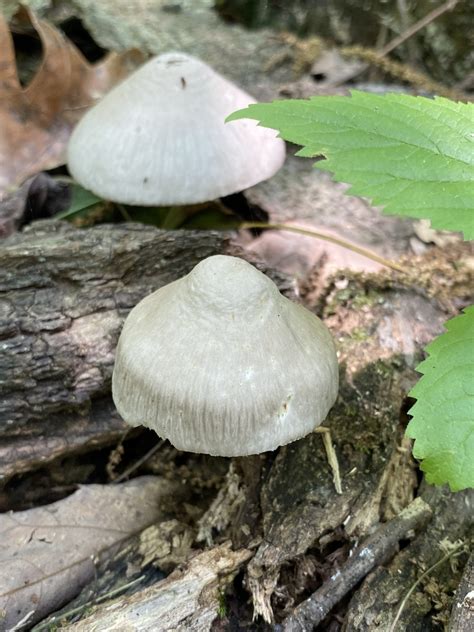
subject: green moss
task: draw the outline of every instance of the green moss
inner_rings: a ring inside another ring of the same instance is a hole
[[[374,289],[360,285],[365,282],[358,279],[352,279],[350,284],[345,288],[340,290],[336,290],[328,299],[325,309],[325,314],[330,314],[335,313],[340,305],[343,305],[358,310],[366,307],[370,308],[379,303],[383,302],[380,293],[380,288]]]
[[[398,416],[402,398],[397,385],[397,374],[399,370],[400,359],[395,356],[387,360],[377,360],[355,375],[353,385],[346,382],[341,383],[340,396],[336,405],[329,415],[328,424],[335,439],[343,443],[348,454],[352,450],[368,456],[372,452],[376,455],[380,454],[386,446],[392,442],[394,428],[398,423]],[[350,427],[350,433],[346,432]]]
[[[220,589],[218,592],[218,602],[217,613],[219,617],[221,619],[226,617],[228,613],[228,608],[226,595],[224,590]]]
[[[357,294],[354,298],[352,302],[352,306],[357,309],[359,309],[366,306],[371,307],[375,304],[379,303],[383,301],[380,296],[380,293],[374,291],[368,290],[365,294],[361,293]]]
[[[370,338],[370,335],[365,329],[356,327],[352,330],[351,335],[351,339],[358,342],[364,341]]]

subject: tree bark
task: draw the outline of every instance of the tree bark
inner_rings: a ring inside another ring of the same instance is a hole
[[[256,611],[268,621],[273,621],[272,596],[277,588],[282,565],[304,554],[327,533],[341,528],[348,538],[366,536],[383,520],[396,514],[414,498],[416,482],[409,446],[401,445],[404,429],[400,421],[404,398],[418,377],[414,369],[421,357],[420,349],[440,332],[446,316],[440,303],[424,294],[421,288],[403,287],[402,283],[377,285],[379,277],[353,278],[348,274],[342,290],[331,287],[326,294],[324,311],[326,324],[330,327],[336,341],[340,366],[340,385],[339,396],[325,423],[330,429],[341,472],[342,494],[335,493],[331,470],[327,461],[321,437],[315,434],[281,448],[262,487],[263,541],[248,567],[248,584],[253,594]]]
[[[227,543],[204,551],[189,557],[187,563],[163,580],[130,595],[126,594],[112,599],[101,605],[90,604],[81,610],[87,615],[77,623],[71,623],[66,626],[72,631],[81,632],[85,630],[93,632],[106,632],[110,630],[127,630],[139,632],[166,632],[170,630],[184,630],[192,632],[211,632],[214,623],[223,616],[221,598],[225,587],[251,555],[250,551],[242,549],[233,552]],[[53,623],[58,620],[53,617],[49,621]]]
[[[454,600],[449,627],[449,632],[468,632],[474,628],[474,553],[472,553],[466,564],[463,575]]]
[[[470,489],[455,494],[444,488],[423,485],[420,496],[433,509],[433,518],[425,532],[399,553],[389,565],[378,568],[368,576],[350,601],[343,628],[343,632],[370,632],[375,629],[390,630],[404,599],[423,573],[429,570],[424,580],[420,581],[401,609],[395,629],[419,632],[426,629],[426,619],[436,613],[442,612],[443,621],[447,624],[451,605],[452,595],[460,579],[462,564],[447,560],[442,564],[435,566],[447,553],[446,546],[453,546],[460,540],[469,547],[473,527],[474,493]],[[453,628],[458,632],[463,628]],[[462,557],[467,557],[464,551]]]
[[[285,632],[303,632],[319,625],[334,606],[376,566],[383,564],[396,553],[400,540],[409,538],[413,531],[424,527],[432,515],[432,511],[428,504],[418,497],[397,516],[387,523],[383,525],[372,535],[365,540],[354,550],[352,555],[338,571],[310,597],[301,603],[290,616],[283,621],[283,628]]]
[[[110,384],[116,343],[124,319],[131,308],[149,293],[189,272],[194,265],[207,256],[231,251],[228,234],[214,232],[162,231],[143,225],[104,225],[84,230],[77,229],[66,223],[41,221],[2,243],[0,255],[0,479],[81,447],[107,443],[123,431],[125,426],[116,413],[110,395]]]

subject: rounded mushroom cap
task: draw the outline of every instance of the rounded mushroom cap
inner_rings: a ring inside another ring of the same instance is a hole
[[[198,59],[182,53],[167,53],[152,59],[111,91],[82,118],[72,134],[68,148],[68,167],[74,178],[82,185],[105,199],[137,205],[175,205],[200,203],[243,190],[272,176],[284,164],[285,146],[273,130],[258,127],[256,121],[246,119],[225,124],[226,117],[234,111],[255,102],[253,98]]]
[[[222,456],[250,455],[274,449],[308,434],[325,419],[336,398],[338,390],[338,365],[334,344],[326,326],[312,313],[282,296],[273,282],[250,264],[240,259],[226,256],[213,256],[202,261],[186,276],[161,288],[141,301],[129,314],[119,340],[112,383],[113,399],[122,418],[132,425],[147,425],[179,449]]]

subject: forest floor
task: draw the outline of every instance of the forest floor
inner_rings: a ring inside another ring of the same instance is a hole
[[[303,39],[266,28],[254,32],[221,20],[207,1],[164,3],[80,0],[50,3],[36,2],[48,25],[70,25],[69,34],[93,58],[101,49],[119,51],[99,72],[91,60],[78,63],[66,44],[40,24],[49,46],[49,64],[38,65],[40,50],[32,45],[30,17],[23,15],[12,32],[25,76],[43,73],[28,97],[36,99],[37,110],[24,121],[3,118],[11,146],[0,148],[0,513],[0,630],[196,630],[325,630],[333,632],[465,630],[452,613],[470,588],[474,495],[427,485],[404,435],[412,402],[407,394],[419,378],[415,369],[427,344],[443,331],[443,323],[472,301],[474,249],[457,235],[432,231],[425,223],[385,215],[366,200],[347,195],[347,188],[299,156],[290,144],[284,167],[272,178],[222,202],[244,219],[292,223],[350,241],[396,261],[404,272],[395,271],[340,246],[291,232],[186,229],[168,230],[150,224],[150,213],[124,221],[118,210],[98,205],[66,222],[53,217],[70,204],[70,191],[65,183],[64,150],[82,98],[105,92],[145,56],[178,49],[196,55],[260,100],[346,93],[357,84],[362,68],[317,37]],[[271,453],[233,459],[181,452],[149,430],[127,427],[115,410],[110,391],[115,349],[122,324],[131,308],[149,293],[189,272],[200,260],[215,253],[241,256],[269,275],[285,295],[323,318],[336,341],[340,370],[340,394],[326,421],[340,468],[342,488],[338,493],[321,434],[315,433]],[[68,67],[76,90],[63,95],[74,115],[54,111],[53,97],[64,80]],[[1,50],[0,93],[11,97],[11,58]],[[418,86],[391,84],[387,75],[370,82],[363,84],[374,90],[417,90]],[[296,608],[313,596],[321,611],[309,618]],[[51,107],[47,130],[39,119]],[[45,80],[59,72],[51,88]],[[5,21],[0,35],[9,35]]]

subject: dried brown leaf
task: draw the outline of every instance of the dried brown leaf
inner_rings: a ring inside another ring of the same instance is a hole
[[[30,83],[24,89],[20,83],[16,67],[14,46],[8,26],[4,18],[0,15],[0,113],[0,199],[30,176],[42,170],[53,168],[64,163],[64,152],[70,134],[74,126],[92,104],[115,84],[129,73],[130,69],[141,60],[141,55],[136,50],[121,54],[111,53],[97,64],[90,64],[73,44],[58,30],[46,21],[37,18],[33,12],[24,7],[16,13],[15,22],[23,28],[34,28],[41,40],[43,51],[42,63]]]
[[[109,486],[97,485],[84,486],[70,496],[53,504],[24,511],[0,515],[0,631],[11,630],[22,621],[30,626],[71,599],[94,577],[95,561],[113,553],[122,541],[163,517],[162,508],[165,497],[176,496],[179,485],[158,477],[142,477],[120,485]]]
[[[303,235],[282,231],[266,231],[250,242],[244,245],[245,249],[254,254],[261,260],[271,267],[282,271],[291,276],[302,278],[306,277],[313,268],[317,267],[321,285],[331,275],[342,269],[349,269],[364,272],[377,272],[382,266],[370,259],[338,245],[322,240]],[[343,236],[338,232],[308,221],[292,221],[291,225],[310,230],[314,229],[319,230],[330,237],[340,238]],[[360,245],[354,240],[354,245]]]

